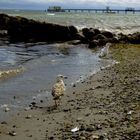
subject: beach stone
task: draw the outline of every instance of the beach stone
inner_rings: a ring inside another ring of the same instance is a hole
[[[73,40],[67,43],[70,43],[68,44],[76,45],[81,44],[81,40]],[[65,79],[66,79],[66,78],[65,77]]]
[[[8,122],[5,121],[1,122],[1,124],[8,124],[6,123]]]
[[[16,125],[11,126],[14,128],[16,128]]]
[[[86,130],[86,126],[85,126],[82,124],[80,128],[80,131],[82,131]]]
[[[71,85],[74,87],[76,87],[76,84]]]
[[[93,29],[91,28],[92,29],[84,28],[83,27],[82,32],[86,39],[87,38],[89,40],[93,40],[93,37],[96,35]]]
[[[77,121],[82,121],[83,119],[84,118],[81,117],[77,118]]]
[[[97,35],[101,33],[102,32],[98,29],[93,29],[95,34]]]
[[[98,46],[99,41],[97,40],[91,40],[93,41],[89,42],[88,48],[94,48]]]
[[[8,28],[7,27],[9,26],[7,26],[10,18],[9,17],[8,15],[4,14],[0,14],[0,30],[7,30]]]
[[[103,34],[100,34],[96,35],[93,39],[95,40],[106,39],[106,38]]]
[[[81,137],[80,135],[79,140],[86,140],[86,137],[82,136]]]
[[[31,116],[30,114],[25,117],[27,119],[31,119],[32,118],[32,114]]]
[[[100,136],[96,135],[95,136],[94,134],[90,136],[90,140],[99,140],[100,138]]]
[[[96,130],[102,129],[102,126],[99,124],[98,124],[95,126]]]
[[[139,32],[135,32],[137,33],[134,33],[128,36],[128,39],[130,43],[135,44],[140,44],[140,33]]]
[[[23,110],[27,111],[31,109],[31,107],[27,107]]]
[[[108,43],[108,39],[99,39],[98,42],[98,46],[104,46]]]
[[[76,27],[72,26],[68,26],[68,28],[71,34],[76,35],[77,35],[78,31]]]
[[[118,33],[118,38],[119,42],[124,43],[130,42],[129,41],[129,37],[128,36],[121,33],[119,35]]]
[[[35,107],[36,106],[36,102],[31,102],[31,104],[29,106]]]
[[[86,131],[91,132],[96,130],[97,129],[93,126],[90,126],[86,128]]]
[[[74,39],[80,40],[81,43],[86,44],[88,43],[87,37],[86,39],[85,36],[81,33],[83,32],[79,32],[76,34],[76,38]]]
[[[8,33],[8,31],[6,30],[0,30],[0,37],[3,37],[7,35]]]
[[[114,37],[113,33],[112,33],[108,31],[102,31],[101,34],[105,36],[107,38],[113,38]]]
[[[119,43],[119,40],[115,37],[111,38],[108,38],[107,41],[109,43]]]
[[[90,30],[87,28],[83,28],[82,30],[82,34],[85,36],[87,36],[87,35]]]
[[[10,110],[10,108],[6,107],[4,110],[5,112],[9,112]]]
[[[43,103],[45,101],[41,100],[40,99],[40,103]]]
[[[12,131],[7,133],[11,136],[16,136],[18,134],[14,131]]]

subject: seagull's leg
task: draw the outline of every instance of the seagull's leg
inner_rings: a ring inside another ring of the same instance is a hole
[[[57,100],[55,100],[55,107],[59,106],[58,105]]]
[[[62,103],[61,96],[59,99],[59,105],[63,104]]]
[[[59,99],[59,105],[61,105],[61,99]]]

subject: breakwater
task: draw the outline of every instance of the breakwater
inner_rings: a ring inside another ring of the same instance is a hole
[[[93,28],[82,28],[84,29],[78,31],[77,27],[71,26],[65,26],[51,23],[41,22],[24,18],[18,16],[14,17],[3,14],[0,14],[0,30],[5,30],[4,35],[5,36],[7,35],[11,42],[18,42],[22,41],[29,42],[37,42],[39,41],[54,42],[58,41],[63,42],[73,40],[80,40],[75,44],[79,43],[78,44],[84,43],[85,44],[90,44],[88,45],[91,49],[97,46],[102,46],[106,44],[107,43],[126,43],[139,44],[140,42],[140,34],[139,32],[127,35],[120,33],[122,34],[115,34],[109,31],[101,30]]]

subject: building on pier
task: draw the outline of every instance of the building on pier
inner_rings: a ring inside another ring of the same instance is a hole
[[[65,12],[65,10],[64,10],[59,6],[50,6],[47,11],[50,12]]]

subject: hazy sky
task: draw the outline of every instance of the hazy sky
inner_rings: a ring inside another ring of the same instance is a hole
[[[140,9],[140,0],[0,0],[0,8],[6,9],[5,8],[22,9],[47,9],[49,6],[56,5],[62,6],[64,8],[103,8],[107,6],[109,6],[113,8],[118,8],[133,7],[137,9]]]

